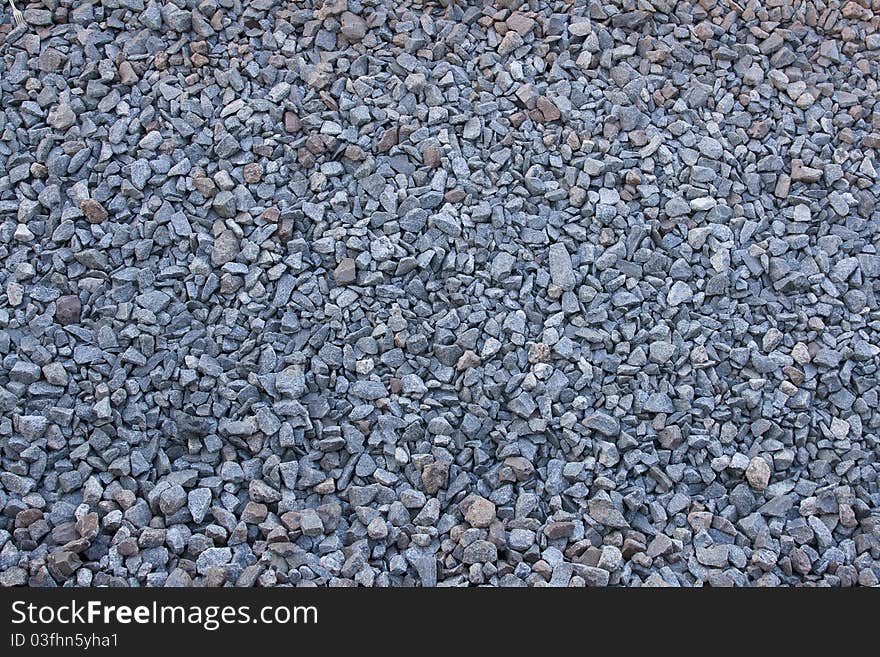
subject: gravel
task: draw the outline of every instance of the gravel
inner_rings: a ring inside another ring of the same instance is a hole
[[[161,0],[91,3],[54,1],[22,7],[28,25],[16,28],[4,3],[0,31],[0,586],[874,586],[880,577],[880,307],[878,40],[876,2],[745,1],[456,2]]]

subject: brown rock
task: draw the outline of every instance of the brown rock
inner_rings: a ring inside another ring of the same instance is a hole
[[[774,191],[775,196],[779,198],[787,198],[790,190],[791,178],[786,173],[781,173],[778,178]]]
[[[289,511],[281,515],[280,519],[283,525],[290,531],[296,531],[300,529],[301,519],[302,513],[299,511]]]
[[[79,323],[81,319],[81,315],[82,307],[79,298],[75,295],[65,295],[56,300],[56,304],[55,319],[62,325],[66,325]]]
[[[631,559],[635,554],[646,551],[645,544],[633,538],[625,538],[621,552],[624,559]]]
[[[851,0],[844,5],[841,11],[844,18],[851,19],[869,20],[872,16],[871,11],[857,2]]]
[[[241,516],[241,520],[249,524],[258,524],[264,521],[268,514],[268,508],[265,504],[249,501],[243,510]]]
[[[529,478],[534,472],[534,467],[530,461],[524,457],[520,456],[513,456],[505,458],[504,465],[511,470],[517,481],[523,481]]]
[[[67,522],[56,526],[52,529],[51,534],[52,541],[58,545],[62,545],[79,538],[79,534],[76,528],[76,522]]]
[[[440,150],[437,146],[432,145],[425,148],[423,152],[423,161],[425,165],[432,168],[436,168],[440,167],[442,162]]]
[[[488,528],[496,518],[496,507],[494,503],[477,495],[465,512],[465,519],[472,527],[481,528]]]
[[[320,10],[319,8],[315,15],[318,21],[322,21],[328,17],[338,15],[345,11],[347,7],[347,2],[344,0],[327,0],[321,4]]]
[[[793,570],[802,575],[808,574],[812,568],[812,563],[810,557],[800,547],[793,547],[789,555],[789,556]]]
[[[537,107],[543,116],[545,121],[548,122],[559,120],[561,117],[561,113],[554,103],[545,97],[541,96],[537,101]]]
[[[309,152],[307,148],[302,147],[297,150],[297,159],[300,165],[305,168],[309,169],[314,166],[315,162],[315,156]]]
[[[796,367],[792,366],[784,366],[783,369],[783,373],[785,373],[788,378],[790,382],[796,386],[800,386],[805,380],[805,375],[802,370]]]
[[[98,514],[94,512],[90,512],[85,514],[76,521],[76,529],[80,537],[90,540],[94,539],[99,534],[99,523]]]
[[[136,83],[138,79],[133,67],[128,61],[123,61],[119,66],[119,74],[121,83],[128,86]]]
[[[705,547],[700,547],[696,548],[696,557],[698,562],[706,566],[718,568],[725,567],[728,562],[730,546],[726,544],[719,544]]]
[[[281,218],[277,235],[278,239],[281,244],[286,246],[287,244],[292,238],[295,226],[292,218],[288,216],[288,217]]]
[[[34,508],[30,508],[18,512],[15,517],[15,528],[24,528],[28,527],[35,522],[43,518],[43,513],[41,510]]]
[[[102,204],[92,199],[85,199],[80,204],[80,209],[85,215],[88,221],[93,224],[99,224],[106,220],[109,216],[107,211]]]
[[[507,27],[515,31],[524,37],[534,28],[535,20],[519,12],[514,12],[506,21]]]
[[[450,463],[445,461],[436,461],[425,466],[422,472],[421,478],[426,492],[431,495],[435,495],[440,489],[446,485],[449,473]]]
[[[346,147],[345,154],[346,158],[355,162],[363,161],[365,157],[365,153],[361,147],[355,144],[351,144]]]
[[[327,148],[327,143],[322,135],[313,134],[308,136],[306,139],[305,144],[306,149],[311,153],[315,155],[319,155],[325,152]]]
[[[334,279],[338,286],[354,284],[357,278],[356,271],[356,262],[351,258],[344,258],[334,270]]]
[[[810,167],[804,165],[803,161],[799,159],[793,159],[791,167],[791,180],[808,183],[818,182],[822,176],[822,170]]]
[[[464,200],[467,194],[464,189],[457,187],[447,191],[444,196],[444,200],[449,203],[458,203]]]
[[[204,176],[197,176],[193,178],[193,184],[197,191],[203,196],[207,198],[212,196],[216,191],[216,185],[211,178]]]
[[[347,11],[341,15],[341,25],[340,30],[345,37],[351,42],[359,42],[365,37],[367,30],[367,25],[365,20],[359,16]]]
[[[245,182],[253,184],[261,182],[263,171],[262,166],[257,163],[249,163],[243,167],[243,175]]]
[[[550,359],[551,354],[549,346],[544,343],[537,342],[537,343],[528,343],[528,362],[532,364],[546,362]]]
[[[766,489],[769,484],[771,473],[770,467],[764,459],[760,457],[754,457],[750,461],[745,473],[746,478],[749,483],[755,490],[762,491]]]
[[[515,93],[516,97],[525,108],[530,109],[534,109],[536,105],[536,102],[539,97],[538,94],[532,85],[528,84],[524,84],[519,87]]]
[[[218,588],[223,586],[227,578],[227,569],[223,566],[211,566],[205,571],[204,586],[206,588]]]
[[[498,54],[503,56],[507,55],[523,45],[524,41],[521,35],[514,30],[509,30],[502,39],[497,49]]]
[[[301,122],[297,114],[291,111],[287,111],[284,116],[284,121],[285,131],[292,133],[301,131],[302,126]]]
[[[333,493],[336,489],[335,485],[335,481],[333,478],[329,478],[314,487],[313,490],[316,494],[325,495]]]
[[[569,521],[557,521],[547,523],[544,528],[544,533],[548,539],[553,540],[560,538],[569,538],[573,535],[575,527],[573,523]]]
[[[376,517],[367,525],[367,533],[370,538],[376,540],[382,540],[386,538],[388,534],[388,528],[385,520],[380,517]]]
[[[379,141],[376,148],[377,152],[382,153],[389,151],[394,146],[398,143],[398,131],[396,127],[386,129]]]
[[[664,449],[674,449],[682,443],[683,439],[681,429],[676,425],[671,425],[666,427],[665,427],[658,432],[658,438],[661,445]]]
[[[456,368],[458,371],[462,371],[476,367],[481,364],[481,359],[473,350],[466,350],[457,362]]]

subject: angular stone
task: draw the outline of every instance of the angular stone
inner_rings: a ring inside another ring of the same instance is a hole
[[[357,279],[356,264],[353,258],[343,258],[334,270],[334,279],[337,285],[350,285],[355,283]]]
[[[92,199],[85,199],[80,204],[80,208],[90,223],[99,224],[106,220],[109,216],[107,210],[98,202]]]
[[[548,253],[549,266],[552,282],[565,290],[573,290],[576,283],[575,274],[573,268],[571,258],[564,244],[556,243],[550,246]]]

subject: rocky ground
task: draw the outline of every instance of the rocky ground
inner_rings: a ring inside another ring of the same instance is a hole
[[[584,586],[877,585],[880,570],[878,363],[880,359],[880,180],[880,1],[706,0],[427,2],[228,0],[18,0],[28,25],[16,27],[4,1],[0,40],[0,584],[40,586]]]

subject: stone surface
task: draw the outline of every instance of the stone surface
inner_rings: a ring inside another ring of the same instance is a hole
[[[0,43],[0,585],[85,587],[736,586],[875,586],[880,578],[880,399],[880,268],[877,2],[440,2],[124,2],[22,5],[29,26],[13,28],[3,4]]]

